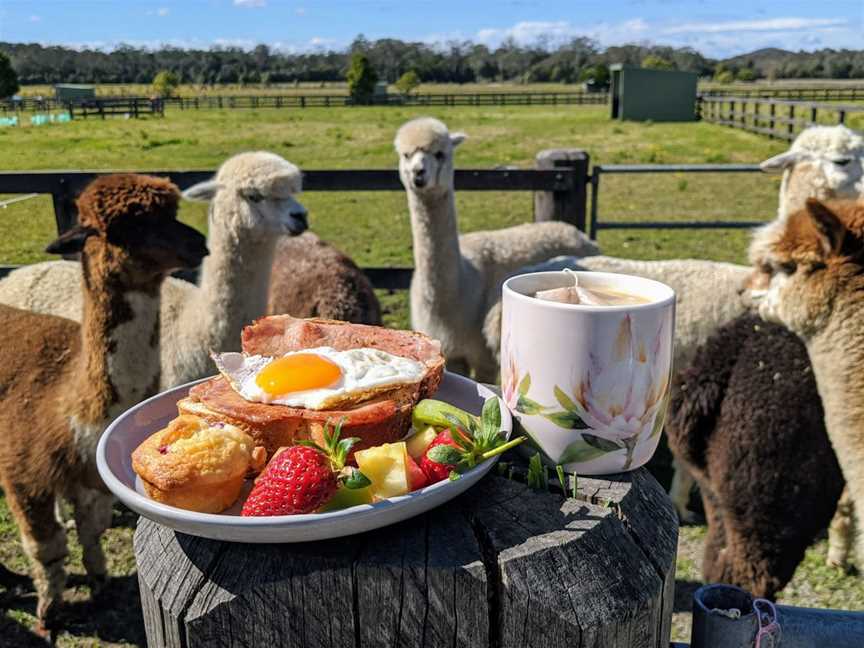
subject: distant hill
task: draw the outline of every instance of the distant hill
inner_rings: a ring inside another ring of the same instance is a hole
[[[733,70],[748,68],[755,70],[758,77],[775,78],[818,78],[833,79],[864,78],[864,50],[841,50],[825,49],[812,52],[800,51],[796,52],[777,48],[764,48],[745,54],[737,55],[717,62]]]

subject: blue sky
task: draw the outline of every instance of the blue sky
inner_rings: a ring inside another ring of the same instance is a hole
[[[728,56],[763,47],[810,50],[825,47],[860,49],[864,46],[864,0],[569,0],[555,1],[519,0],[11,0],[0,0],[0,41],[55,43],[110,49],[120,42],[151,47],[167,44],[183,47],[208,47],[215,44],[251,47],[260,42],[288,51],[344,47],[360,32],[370,38],[391,37],[440,43],[452,39],[469,39],[494,46],[509,35],[524,44],[544,37],[553,42],[579,35],[593,36],[603,45],[637,42],[690,45],[711,56]]]

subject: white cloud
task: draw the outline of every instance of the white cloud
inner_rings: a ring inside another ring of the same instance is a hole
[[[294,13],[298,16],[304,16],[306,13],[306,8],[302,7],[299,7],[295,9]]]
[[[267,0],[233,0],[234,7],[235,6],[247,8],[256,8],[265,7],[267,4]]]
[[[773,47],[795,50],[804,49],[811,50],[826,47],[860,49],[860,27],[846,18],[812,18],[784,17],[754,20],[667,22],[650,22],[638,17],[626,21],[574,24],[568,21],[550,21],[520,22],[508,27],[492,27],[479,30],[472,39],[491,47],[496,47],[509,37],[521,45],[544,42],[553,46],[579,36],[588,36],[598,41],[602,47],[632,43],[651,43],[678,46],[690,46],[710,57],[726,57],[766,47]],[[423,39],[431,43],[445,42],[444,34],[435,34]]]
[[[169,15],[170,11],[168,8],[163,7],[158,9],[157,8],[156,14],[161,17],[164,17]]]
[[[41,16],[37,15],[33,15],[29,16],[29,22],[33,23],[37,23],[42,21]]]
[[[785,17],[760,20],[730,21],[708,23],[704,22],[685,23],[664,28],[661,32],[667,34],[690,33],[759,32],[782,32],[806,30],[821,28],[835,28],[847,26],[849,22],[845,19],[834,19]]]

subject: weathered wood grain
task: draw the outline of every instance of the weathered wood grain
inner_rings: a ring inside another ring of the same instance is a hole
[[[430,513],[387,528],[357,536],[308,544],[252,545],[225,543],[184,536],[143,518],[135,534],[135,544],[148,640],[150,646],[280,646],[341,647],[552,646],[666,648],[669,644],[677,524],[667,496],[646,471],[600,479],[580,478],[577,498],[530,490],[524,483],[491,475],[462,497]]]

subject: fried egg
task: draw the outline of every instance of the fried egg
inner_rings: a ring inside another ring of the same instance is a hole
[[[318,410],[331,409],[338,405],[360,402],[377,393],[421,381],[425,373],[425,366],[417,361],[372,348],[358,348],[340,352],[330,347],[317,347],[273,357],[232,352],[212,355],[217,368],[237,393],[247,401]]]

